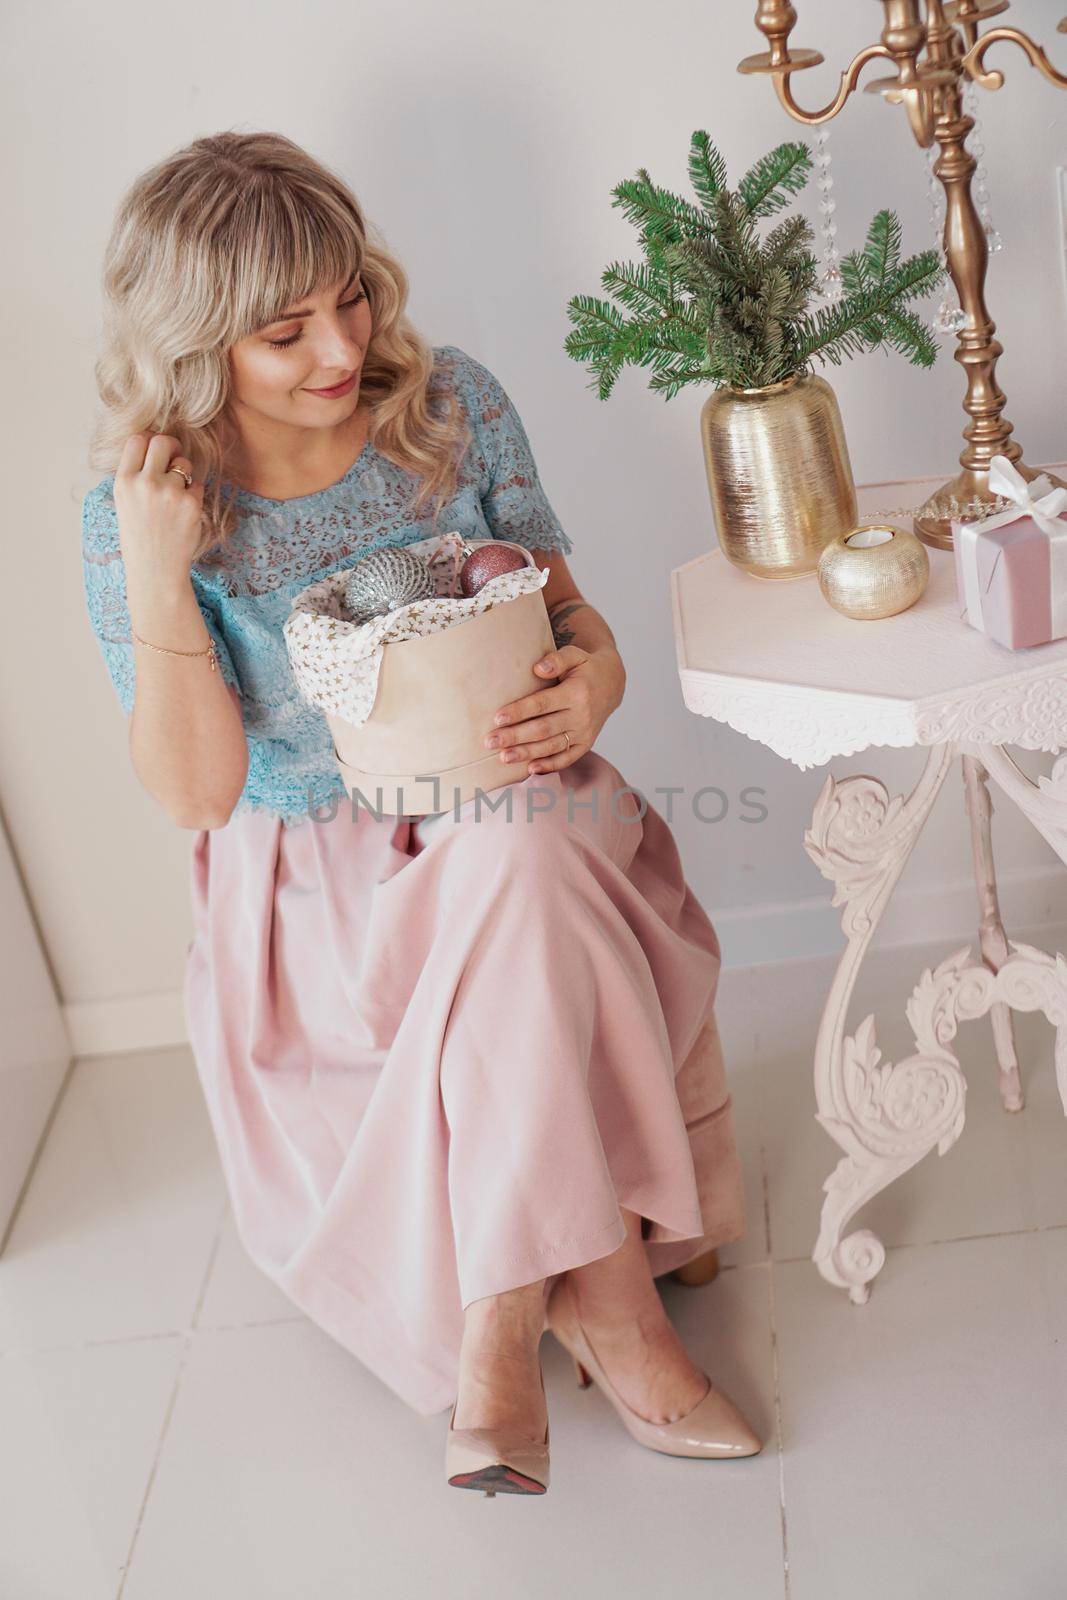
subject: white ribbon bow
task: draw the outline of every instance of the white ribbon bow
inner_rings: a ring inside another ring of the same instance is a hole
[[[977,548],[979,535],[1028,515],[1050,539],[1052,638],[1067,635],[1067,523],[1057,515],[1067,504],[1067,488],[1052,486],[1047,475],[1041,474],[1028,482],[1005,455],[991,457],[989,472],[989,490],[1013,503],[980,522],[958,523],[954,535],[959,544],[964,584],[966,618],[974,627],[983,628],[982,594],[979,581]],[[990,586],[1000,555],[998,551],[986,588]]]

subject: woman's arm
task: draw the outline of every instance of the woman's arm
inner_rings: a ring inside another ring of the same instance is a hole
[[[590,655],[599,654],[613,667],[618,679],[618,698],[615,704],[621,703],[625,690],[626,672],[613,633],[605,618],[584,599],[568,566],[565,556],[559,552],[537,549],[532,552],[539,569],[548,564],[550,571],[549,580],[542,591],[552,626],[553,635],[557,648],[573,644]]]
[[[143,431],[127,439],[114,479],[113,490],[124,576],[126,610],[136,663],[136,684],[130,731],[130,757],[139,781],[180,827],[199,829],[225,825],[245,784],[249,758],[238,693],[206,656],[162,653],[203,651],[213,642],[192,583],[191,559],[199,541],[204,484],[184,484],[172,466],[191,476],[191,466],[175,437]]]
[[[198,829],[225,825],[242,790],[248,771],[248,750],[237,690],[224,682],[221,672],[211,670],[208,657],[170,655],[137,643],[136,694],[130,727],[130,758],[138,779],[180,828]],[[150,584],[143,590],[128,576],[128,602],[133,629],[145,639],[175,651],[199,651],[211,642],[191,581],[171,589]]]
[[[527,760],[530,772],[552,770],[568,765],[590,749],[602,725],[622,700],[627,676],[611,630],[604,618],[582,596],[566,563],[570,542],[544,492],[527,435],[512,401],[495,376],[481,364],[463,355],[470,414],[481,442],[485,473],[480,497],[486,522],[494,538],[514,541],[529,549],[539,569],[549,566],[549,577],[542,591],[552,626],[555,648],[543,662],[530,663],[535,675],[546,681],[546,687],[498,709],[495,729],[487,730],[485,746],[500,749],[500,759]]]
[[[550,576],[543,590],[557,648],[543,661],[531,665],[547,679],[560,678],[559,684],[548,683],[546,687],[498,709],[495,728],[486,731],[485,746],[499,749],[501,761],[525,760],[530,773],[561,769],[591,749],[600,728],[624,698],[626,671],[608,623],[581,595],[561,553],[537,548],[532,552],[539,568],[549,565]]]

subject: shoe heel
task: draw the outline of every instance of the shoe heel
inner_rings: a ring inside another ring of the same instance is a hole
[[[586,1388],[590,1386],[592,1380],[588,1372],[580,1360],[576,1357],[572,1357],[574,1365],[577,1380],[579,1387]]]
[[[547,1491],[549,1480],[549,1428],[547,1419],[543,1442],[537,1443],[524,1438],[517,1440],[511,1430],[486,1428],[453,1429],[456,1406],[454,1402],[446,1436],[446,1475],[449,1486],[483,1491],[486,1498],[495,1497],[497,1493],[543,1494]],[[542,1371],[539,1375],[543,1396],[544,1384]]]

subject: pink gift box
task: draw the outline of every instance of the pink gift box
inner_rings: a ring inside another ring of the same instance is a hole
[[[1004,456],[994,456],[990,467],[990,489],[1014,503],[980,523],[952,520],[957,591],[962,619],[1011,650],[1036,646],[1067,636],[1067,521],[1056,515],[1067,503],[1067,489],[1053,489],[1044,475],[1029,484]]]

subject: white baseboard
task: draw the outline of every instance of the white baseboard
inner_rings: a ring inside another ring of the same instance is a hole
[[[157,993],[67,1004],[63,1008],[73,1053],[76,1058],[149,1050],[188,1043],[181,989]]]
[[[828,882],[824,897],[715,912],[709,908],[721,943],[724,967],[746,967],[842,950],[845,943],[840,922],[842,907],[830,905],[831,888]],[[883,949],[939,941],[958,946],[970,938],[978,952],[979,909],[974,879],[969,876],[957,882],[898,887],[886,908],[875,935],[873,948]],[[1048,929],[1047,948],[1062,948],[1054,942],[1067,925],[1067,867],[1059,863],[997,874],[997,889],[1008,939],[1015,928]]]
[[[746,967],[841,951],[840,909],[830,906],[830,884],[823,898],[720,911],[708,907],[721,942],[724,967]],[[90,1057],[189,1044],[180,989],[160,993],[70,1004],[62,1007],[75,1057]],[[943,942],[948,950],[971,940],[978,957],[978,906],[974,881],[969,878],[950,884],[927,884],[897,891],[887,907],[875,937],[874,949]],[[998,875],[998,889],[1008,937],[1025,928],[1028,941],[1050,950],[1067,948],[1067,868],[1057,864]]]

